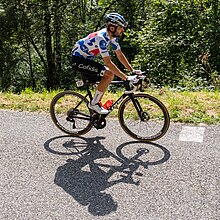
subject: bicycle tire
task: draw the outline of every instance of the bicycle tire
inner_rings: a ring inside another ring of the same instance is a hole
[[[170,119],[169,114],[166,108],[163,103],[156,98],[147,94],[142,93],[138,94],[134,94],[135,103],[139,103],[142,110],[141,115],[146,118],[141,121],[141,120],[135,107],[130,97],[125,98],[119,107],[118,114],[118,118],[121,126],[125,132],[133,138],[144,142],[148,142],[157,140],[164,136],[168,129],[170,124]]]
[[[85,97],[78,93],[73,91],[65,91],[57,94],[52,100],[50,106],[50,113],[52,120],[57,127],[62,131],[72,136],[79,136],[84,134],[90,131],[92,127],[91,116],[92,112],[91,111],[87,106],[88,102],[89,102]]]

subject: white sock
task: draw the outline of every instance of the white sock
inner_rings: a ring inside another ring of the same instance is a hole
[[[95,94],[92,101],[91,102],[92,106],[93,105],[97,104],[100,100],[103,94],[103,92],[96,90]]]

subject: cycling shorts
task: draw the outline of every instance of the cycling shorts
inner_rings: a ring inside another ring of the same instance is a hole
[[[82,78],[88,82],[96,82],[101,80],[103,74],[106,69],[105,66],[99,63],[92,60],[87,59],[76,56],[73,55],[72,58],[72,62],[71,62],[73,70],[78,72],[81,74]]]

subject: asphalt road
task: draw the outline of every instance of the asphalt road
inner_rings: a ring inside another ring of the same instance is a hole
[[[20,112],[0,111],[0,219],[32,220],[37,219],[45,220],[54,219],[76,220],[89,219],[125,220],[129,219],[142,220],[188,219],[193,220],[220,219],[220,126],[198,126],[178,124],[172,124],[166,136],[156,142],[146,144],[133,140],[121,129],[117,120],[107,120],[107,126],[102,130],[93,129],[83,137],[68,137],[54,126],[48,114],[41,114]]]

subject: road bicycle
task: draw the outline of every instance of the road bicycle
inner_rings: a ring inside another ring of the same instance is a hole
[[[146,76],[142,75],[140,76],[135,76],[135,83],[131,83],[131,81],[112,81],[110,84],[123,85],[125,89],[124,93],[114,102],[108,110],[109,110],[108,114],[101,115],[88,108],[88,104],[92,99],[92,87],[95,84],[84,80],[78,82],[79,87],[83,86],[86,91],[86,95],[83,95],[77,92],[68,90],[58,93],[52,100],[50,106],[50,112],[52,120],[57,127],[62,131],[73,136],[80,136],[85,134],[90,131],[94,127],[97,129],[103,129],[106,125],[106,118],[115,108],[119,106],[118,111],[118,119],[123,130],[134,139],[145,142],[154,141],[164,136],[168,129],[170,124],[170,119],[168,111],[164,104],[156,98],[143,92],[137,93],[134,88],[141,88],[142,82]]]

